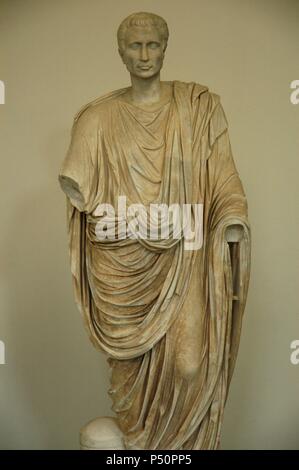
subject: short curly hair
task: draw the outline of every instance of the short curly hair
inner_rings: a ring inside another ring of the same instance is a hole
[[[168,42],[169,32],[167,24],[165,20],[161,17],[155,14],[147,12],[137,12],[139,13],[134,13],[125,18],[121,23],[117,31],[117,38],[119,49],[123,51],[123,45],[125,38],[126,33],[129,28],[135,26],[143,27],[144,26],[152,26],[156,28],[159,32],[164,43],[164,49],[165,51]]]

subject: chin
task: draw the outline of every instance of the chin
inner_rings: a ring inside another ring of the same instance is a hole
[[[151,78],[156,75],[160,72],[160,69],[156,70],[152,70],[153,69],[149,70],[145,70],[143,71],[139,70],[135,71],[134,75],[137,77],[142,78]]]
[[[151,78],[156,74],[150,73],[139,73],[135,75],[138,77],[141,78]]]

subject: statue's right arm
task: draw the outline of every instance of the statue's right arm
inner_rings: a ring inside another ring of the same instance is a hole
[[[84,198],[81,192],[80,191],[78,183],[75,180],[68,176],[63,175],[59,175],[59,179],[60,185],[65,194],[67,195],[71,202],[79,211],[82,211],[84,207]]]
[[[90,190],[94,173],[94,166],[92,160],[92,156],[95,152],[94,137],[95,133],[93,129],[89,130],[90,121],[84,115],[73,125],[70,144],[59,174],[59,182],[62,189],[69,199],[72,205],[81,212],[87,210],[90,198]]]

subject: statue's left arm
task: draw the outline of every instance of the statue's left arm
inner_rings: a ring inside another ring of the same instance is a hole
[[[230,382],[234,368],[239,344],[243,314],[247,296],[250,268],[250,229],[248,221],[248,215],[247,202],[243,187],[233,159],[227,126],[223,126],[222,132],[217,137],[213,143],[210,155],[207,161],[207,199],[209,205],[207,227],[209,277],[210,293],[210,301],[219,316],[219,323],[226,324],[226,330],[224,348],[228,357],[227,381]],[[222,118],[226,121],[224,113],[220,103],[217,104],[209,127],[213,129],[213,118],[215,123],[221,122]]]

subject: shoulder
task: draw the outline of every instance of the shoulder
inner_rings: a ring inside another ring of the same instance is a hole
[[[210,90],[208,86],[193,82],[174,82],[179,95],[191,105],[192,117],[195,131],[200,129],[202,138],[209,142],[209,146],[228,128],[228,124],[221,102],[220,95]]]
[[[209,86],[192,81],[193,82],[187,82],[175,80],[174,83],[174,87],[178,90],[186,94],[190,97],[192,103],[200,99],[203,102],[209,102],[215,104],[220,103],[220,95],[210,90]]]
[[[122,88],[117,90],[107,93],[86,104],[81,107],[74,117],[73,124],[73,128],[78,129],[81,133],[85,134],[89,134],[93,132],[99,128],[101,122],[101,118],[106,114],[108,110],[115,101],[117,97],[125,92],[128,88]]]

